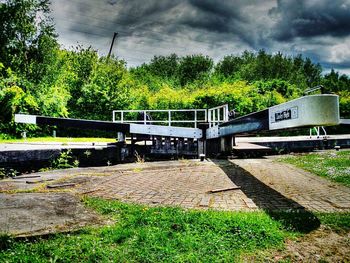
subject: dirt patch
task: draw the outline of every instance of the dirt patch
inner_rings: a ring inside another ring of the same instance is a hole
[[[294,262],[350,262],[350,233],[337,233],[328,229],[322,228],[304,236],[304,237],[296,242],[294,241],[289,241],[286,243],[286,247],[284,251],[279,253],[274,256],[274,258],[279,257],[285,260],[288,259]]]
[[[350,232],[336,232],[323,226],[321,228],[303,236],[295,240],[287,240],[283,249],[279,250],[265,251],[256,255],[246,257],[241,261],[248,262],[324,262],[350,262]]]
[[[21,194],[0,194],[0,211],[1,215],[0,220],[0,232],[18,236],[26,236],[47,234],[57,232],[62,232],[74,230],[80,227],[101,222],[101,218],[95,213],[85,208],[77,197],[69,193],[23,193]]]

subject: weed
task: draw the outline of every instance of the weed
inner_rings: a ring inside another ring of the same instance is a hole
[[[136,163],[144,163],[145,161],[144,156],[139,155],[139,154],[135,149],[135,151],[134,155],[136,159]]]
[[[85,158],[89,158],[91,156],[92,152],[90,150],[86,150],[84,153],[84,155],[87,157]]]
[[[79,163],[79,161],[74,159],[72,156],[72,150],[70,149],[66,150],[68,151],[63,151],[61,152],[59,157],[52,162],[51,168],[54,169],[61,169],[78,167]]]
[[[4,168],[0,168],[0,179],[2,179],[10,177],[15,177],[20,173],[14,169],[10,168],[11,169]]]
[[[13,238],[9,235],[8,234],[0,233],[0,251],[3,250],[9,249],[11,246],[13,242]]]

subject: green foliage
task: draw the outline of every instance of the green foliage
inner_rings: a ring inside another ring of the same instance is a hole
[[[276,54],[267,54],[264,50],[260,50],[257,54],[246,51],[240,56],[229,55],[224,57],[215,67],[215,74],[221,76],[221,78],[234,80],[241,79],[251,82],[256,81],[265,81],[277,79],[283,80],[295,85],[300,89],[303,90],[308,87],[312,87],[320,83],[321,77],[321,69],[320,65],[312,63],[310,59],[305,59],[300,56],[292,57],[288,57],[279,52]]]
[[[12,178],[18,175],[20,173],[16,170],[11,168],[0,168],[0,179],[9,178],[7,177],[12,177]]]
[[[50,52],[58,47],[54,30],[53,24],[49,16],[50,12],[49,4],[49,0],[5,0],[0,5],[0,16],[2,20],[0,24],[0,58],[6,67],[10,67],[19,72],[25,75],[30,79],[38,82],[45,71],[46,65],[44,61],[51,56]],[[36,64],[40,61],[40,65]]]
[[[338,93],[340,97],[339,105],[340,109],[341,117],[344,118],[350,118],[350,92],[348,91],[343,91]]]
[[[346,231],[346,232],[350,231],[350,213],[348,212],[340,212],[338,213],[317,213],[317,217],[318,217],[321,223],[329,227],[333,230],[338,231]]]
[[[350,117],[350,97],[348,89],[350,81],[346,75],[340,75],[333,70],[328,74],[321,76],[321,67],[310,60],[301,56],[289,57],[281,53],[269,54],[262,50],[257,53],[246,51],[239,55],[230,55],[225,57],[214,66],[213,59],[203,55],[188,55],[183,57],[173,54],[166,56],[155,56],[150,62],[128,70],[124,61],[113,58],[99,57],[97,51],[89,47],[78,46],[73,50],[59,50],[51,18],[48,0],[5,0],[0,5],[0,15],[3,21],[0,27],[0,132],[12,136],[17,136],[25,129],[30,135],[49,133],[49,128],[13,124],[13,115],[18,112],[60,117],[72,117],[76,118],[110,120],[111,111],[117,109],[153,109],[204,108],[217,106],[227,103],[239,113],[244,114],[296,98],[307,88],[322,84],[327,92],[334,92],[340,95],[340,108],[342,117]]]
[[[75,159],[72,155],[72,150],[70,149],[61,152],[58,158],[53,161],[51,167],[49,168],[56,169],[62,169],[78,167],[79,163],[79,161]]]
[[[176,54],[172,54],[168,56],[155,56],[151,61],[149,65],[149,71],[154,75],[156,75],[164,79],[166,78],[171,79],[175,77],[178,73],[179,63],[179,58]]]
[[[260,94],[265,95],[266,93],[275,91],[277,92],[283,97],[287,99],[293,99],[298,97],[302,95],[302,90],[294,84],[290,84],[290,82],[284,80],[274,79],[273,80],[265,81],[258,81],[254,82],[254,83]]]
[[[202,83],[206,81],[209,77],[211,71],[213,67],[213,60],[207,56],[199,55],[190,55],[192,56],[187,56],[182,58],[179,65],[178,71],[180,84],[183,86],[194,82],[195,81]]]
[[[8,68],[4,74],[0,75],[0,130],[8,134],[18,134],[20,131],[14,123],[14,114],[18,112],[36,113],[38,110],[38,105],[36,99],[32,96],[30,92],[26,92],[16,84],[20,84],[19,78]],[[27,127],[30,129],[34,127]]]
[[[123,61],[112,59],[107,60],[102,57],[95,65],[92,70],[89,82],[83,86],[81,96],[77,98],[77,108],[75,112],[75,116],[94,119],[110,120],[110,116],[113,109],[126,109],[131,102],[129,95],[133,83]]]
[[[144,64],[131,70],[134,78],[141,84],[149,86],[151,91],[157,91],[161,88],[162,84],[167,84],[172,86],[181,88],[191,84],[197,86],[202,84],[208,81],[213,67],[213,60],[207,56],[199,55],[189,55],[181,58],[174,54],[167,56],[155,56],[149,64]]]

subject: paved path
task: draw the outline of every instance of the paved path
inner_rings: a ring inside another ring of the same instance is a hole
[[[234,190],[215,193],[208,193],[212,190],[238,187],[228,177],[223,170],[211,162],[184,161],[182,162],[167,162],[159,166],[155,164],[151,168],[147,164],[139,165],[131,170],[122,170],[104,179],[104,182],[95,182],[95,185],[83,190],[95,196],[106,198],[115,198],[125,201],[134,202],[152,205],[166,205],[181,206],[187,208],[212,208],[228,210],[238,210],[256,208],[256,205],[240,190]]]
[[[350,188],[334,183],[288,164],[280,163],[271,159],[237,159],[232,162],[238,166],[240,170],[244,171],[245,178],[241,178],[239,170],[233,172],[228,170],[228,173],[237,174],[237,179],[231,176],[234,182],[241,185],[246,195],[251,197],[258,206],[262,208],[270,208],[287,207],[287,201],[291,201],[293,206],[301,206],[306,208],[311,211],[327,212],[342,211],[350,211]]]
[[[259,209],[273,210],[298,209],[306,209],[312,212],[341,212],[350,211],[350,188],[333,183],[287,164],[278,163],[269,158],[255,159],[217,160],[201,162],[194,160],[174,161],[118,165],[109,167],[81,168],[36,173],[34,178],[27,175],[14,179],[0,180],[0,232],[9,232],[16,235],[31,235],[63,231],[98,221],[98,216],[86,210],[79,202],[79,196],[83,194],[93,196],[155,206],[180,206],[185,208],[231,210],[240,210],[249,211]],[[53,190],[47,189],[46,185],[63,183],[71,186]],[[21,190],[45,191],[43,193],[15,193]],[[210,190],[235,188],[211,194]],[[58,193],[62,189],[69,192]]]
[[[230,161],[196,162],[166,162],[161,165],[153,164],[153,167],[149,167],[145,164],[136,165],[133,169],[122,170],[112,173],[112,175],[85,187],[83,191],[95,196],[152,205],[174,205],[189,208],[210,208],[228,210],[277,209],[307,209],[311,211],[329,212],[334,211],[350,211],[350,188],[345,187],[316,176],[302,170],[289,165],[276,162],[271,159],[238,159]],[[215,189],[225,189],[234,187],[242,187],[239,189],[212,193],[208,192]]]
[[[328,212],[335,211],[350,211],[350,188],[334,183],[287,164],[279,163],[269,158],[253,159],[217,160],[201,162],[194,160],[173,161],[131,164],[125,164],[107,167],[82,168],[36,173],[40,178],[24,179],[9,179],[0,181],[0,192],[12,191],[20,189],[30,190],[34,188],[47,191],[44,184],[73,183],[76,185],[65,189],[78,194],[85,194],[105,198],[152,205],[169,205],[189,208],[206,209],[210,208],[223,210],[286,209],[294,208]],[[210,190],[235,188],[237,189],[214,193]],[[34,181],[43,182],[44,186],[38,183],[27,184],[27,181]]]

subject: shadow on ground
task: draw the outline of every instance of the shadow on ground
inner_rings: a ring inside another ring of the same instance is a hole
[[[285,228],[304,233],[307,233],[318,228],[320,226],[320,222],[318,218],[304,207],[298,203],[286,197],[279,192],[270,187],[259,180],[249,172],[227,160],[211,160],[219,167],[220,167],[235,185],[240,186],[245,195],[249,198],[261,209],[265,211],[274,219],[281,222]]]

